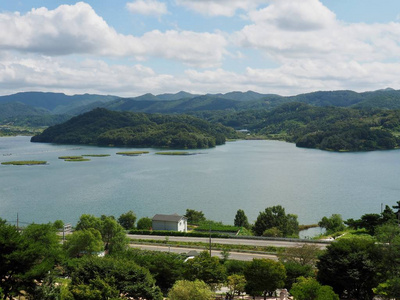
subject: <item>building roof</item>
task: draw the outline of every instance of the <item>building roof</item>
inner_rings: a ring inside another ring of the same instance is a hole
[[[183,219],[187,219],[183,216],[181,216],[177,214],[167,215],[161,214],[157,214],[151,219],[154,221],[161,221],[174,222],[178,222]]]

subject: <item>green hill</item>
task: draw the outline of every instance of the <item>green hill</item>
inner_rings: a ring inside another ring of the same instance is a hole
[[[31,142],[46,142],[72,144],[83,144],[106,145],[125,146],[148,147],[159,147],[189,149],[213,147],[224,143],[226,138],[232,138],[236,136],[236,132],[232,129],[218,124],[212,124],[206,121],[193,117],[185,115],[165,115],[110,111],[102,108],[98,108],[92,111],[73,118],[64,123],[49,127],[40,134],[32,137]]]

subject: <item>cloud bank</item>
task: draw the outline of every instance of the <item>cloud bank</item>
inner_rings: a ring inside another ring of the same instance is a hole
[[[131,96],[149,92],[154,93],[174,92],[182,90],[198,93],[213,93],[237,90],[253,90],[259,92],[287,95],[318,90],[348,89],[362,91],[390,87],[400,89],[400,23],[395,21],[384,23],[349,23],[339,19],[334,12],[317,0],[221,0],[217,1],[173,0],[169,2],[137,0],[126,4],[121,10],[129,9],[132,20],[139,14],[166,18],[178,22],[173,26],[165,26],[136,35],[122,34],[96,12],[88,3],[80,2],[73,5],[62,5],[52,10],[45,8],[33,9],[26,13],[0,13],[0,86],[2,94],[25,90],[63,91],[71,94],[90,92]],[[211,21],[228,22],[239,14],[244,25],[234,31],[223,31],[217,27],[211,32],[192,30],[188,24],[180,29],[179,16],[175,15],[177,6],[196,13],[191,17]]]

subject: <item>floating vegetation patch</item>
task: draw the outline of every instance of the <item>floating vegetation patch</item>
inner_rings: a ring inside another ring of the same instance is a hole
[[[81,156],[85,157],[107,157],[111,155],[109,154],[86,154]]]
[[[59,159],[70,160],[83,159],[83,156],[62,156],[58,157]]]
[[[147,154],[150,152],[148,151],[126,151],[124,152],[118,152],[115,154],[126,156],[138,156],[143,154]]]
[[[65,161],[72,162],[77,162],[90,161],[90,159],[84,158],[79,158],[75,159],[65,159]]]
[[[10,161],[8,162],[3,162],[0,164],[5,165],[42,165],[47,164],[47,161]]]
[[[62,159],[65,161],[71,162],[71,161],[75,162],[90,161],[90,159],[86,158],[85,158],[82,156],[61,156],[57,158]]]
[[[154,154],[161,155],[173,155],[171,156],[178,155],[184,156],[187,155],[196,155],[197,153],[186,152],[180,151],[175,151],[173,152],[157,152]]]

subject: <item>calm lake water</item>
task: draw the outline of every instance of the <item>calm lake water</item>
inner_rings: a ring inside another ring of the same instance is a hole
[[[142,156],[132,157],[116,155],[118,151],[135,150],[124,148],[110,148],[30,143],[30,137],[0,137],[0,161],[21,160],[46,160],[49,164],[42,166],[10,166],[0,165],[0,217],[14,222],[18,213],[20,222],[44,223],[60,219],[67,223],[75,224],[81,214],[106,215],[118,216],[130,210],[134,211],[138,217],[175,213],[184,214],[187,208],[202,210],[207,218],[231,224],[238,209],[243,209],[251,222],[255,220],[259,212],[267,207],[280,204],[285,208],[287,213],[296,213],[301,224],[317,223],[322,217],[337,213],[344,218],[358,218],[365,213],[381,213],[381,203],[393,206],[400,198],[400,150],[356,153],[334,153],[316,150],[296,148],[293,144],[275,141],[243,141],[231,142],[213,149],[191,151],[202,154],[187,156],[166,156],[156,155],[157,149],[147,149],[150,153]],[[59,155],[110,154],[110,157],[92,158],[90,162],[64,162]]]

